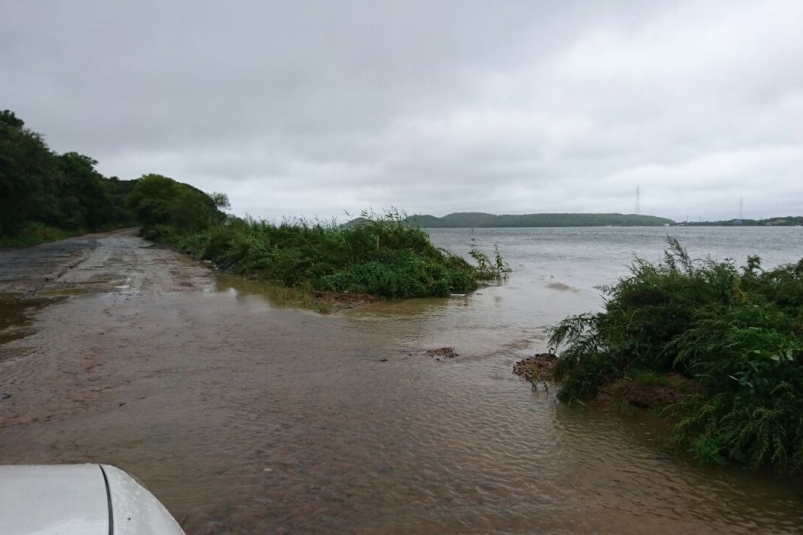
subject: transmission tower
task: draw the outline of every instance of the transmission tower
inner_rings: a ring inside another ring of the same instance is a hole
[[[743,219],[743,200],[744,199],[740,198],[739,205],[739,218],[740,220]]]
[[[641,215],[640,204],[640,186],[637,186],[636,189],[635,215]]]

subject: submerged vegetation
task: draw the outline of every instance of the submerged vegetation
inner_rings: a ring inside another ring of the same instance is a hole
[[[363,293],[392,298],[433,297],[473,291],[484,281],[501,277],[504,265],[498,251],[493,261],[474,247],[471,253],[479,265],[471,265],[461,257],[433,246],[424,230],[404,224],[404,214],[393,210],[383,215],[363,214],[364,224],[347,227],[303,220],[286,221],[278,225],[263,221],[231,217],[224,221],[201,229],[177,231],[176,226],[156,225],[144,228],[145,237],[174,245],[212,262],[227,271],[286,286],[318,291]]]
[[[637,259],[631,267],[631,274],[613,285],[601,287],[606,300],[603,312],[569,316],[550,330],[550,345],[564,347],[554,371],[555,377],[565,383],[558,397],[564,401],[583,401],[594,397],[602,385],[629,375],[660,384],[656,375],[673,372],[694,380],[700,387],[663,411],[674,419],[674,439],[677,445],[693,452],[700,461],[723,463],[731,460],[756,469],[769,465],[784,475],[803,471],[803,291],[803,261],[763,271],[759,257],[748,257],[747,265],[738,270],[731,261],[693,260],[675,239],[670,239],[663,261],[656,265]]]

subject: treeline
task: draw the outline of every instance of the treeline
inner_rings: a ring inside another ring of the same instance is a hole
[[[430,215],[415,215],[407,217],[407,223],[425,228],[499,228],[522,227],[593,227],[616,226],[657,226],[672,225],[676,222],[669,219],[646,215],[618,214],[549,213],[516,215],[498,215],[476,212],[450,214],[440,218]],[[353,225],[361,223],[358,218],[345,225]]]
[[[25,128],[24,122],[9,110],[0,112],[0,237],[7,242],[17,238],[22,242],[44,241],[50,235],[57,237],[60,233],[85,230],[95,230],[117,225],[135,224],[134,218],[125,205],[125,197],[133,188],[133,182],[105,178],[95,170],[96,161],[89,157],[73,152],[58,154],[50,150],[41,135]]]
[[[26,246],[87,232],[134,226],[169,225],[190,230],[196,230],[226,218],[219,208],[227,206],[228,200],[221,194],[208,195],[193,187],[159,175],[147,175],[137,180],[121,180],[116,177],[106,178],[96,170],[97,161],[88,156],[73,152],[58,154],[48,147],[41,134],[31,131],[11,110],[0,111],[0,246]]]
[[[803,226],[803,216],[788,216],[784,217],[776,217],[758,220],[748,219],[737,219],[722,221],[712,221],[686,222],[678,223],[679,226]]]

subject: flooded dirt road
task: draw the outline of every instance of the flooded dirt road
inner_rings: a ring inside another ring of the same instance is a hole
[[[190,533],[796,533],[803,524],[803,498],[798,480],[779,481],[731,468],[701,469],[686,460],[668,457],[659,448],[662,426],[648,415],[604,414],[561,407],[551,392],[534,392],[511,372],[514,361],[529,354],[541,335],[472,326],[461,330],[460,321],[481,300],[504,307],[493,287],[468,298],[372,304],[355,311],[328,316],[275,305],[260,286],[232,277],[218,277],[203,264],[125,233],[87,237],[27,250],[0,252],[0,311],[0,463],[102,462],[114,464],[137,476],[153,491]],[[425,352],[443,345],[454,346],[458,357],[438,360]]]

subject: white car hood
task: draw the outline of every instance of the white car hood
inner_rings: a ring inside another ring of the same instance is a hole
[[[108,465],[84,464],[79,465],[25,466],[0,466],[0,534],[35,535],[183,535],[183,531],[162,504],[146,489],[123,471]]]
[[[0,466],[0,533],[32,535],[64,535],[91,534],[106,535],[110,534],[109,521],[109,506],[103,472],[98,464],[37,466]]]
[[[178,524],[162,504],[144,487],[123,471],[109,465],[102,465],[108,483],[112,507],[113,535],[185,535]]]

